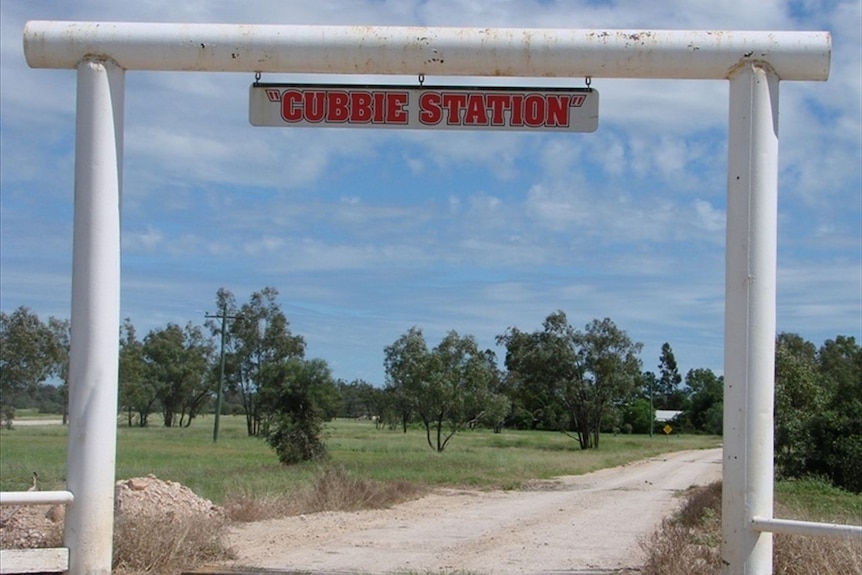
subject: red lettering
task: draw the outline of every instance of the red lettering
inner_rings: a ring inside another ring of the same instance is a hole
[[[466,94],[450,93],[452,94],[443,94],[442,99],[442,104],[448,111],[447,124],[452,125],[461,125],[461,110],[463,110],[466,104],[467,96]]]
[[[373,91],[366,89],[354,90],[341,86],[331,89],[321,86],[306,86],[301,88],[267,88],[266,97],[275,105],[279,105],[283,122],[290,124],[302,123],[327,125],[348,124],[384,124],[394,126],[411,126],[411,121],[430,127],[440,126],[444,120],[449,127],[461,127],[566,128],[571,127],[573,109],[588,103],[589,93],[557,91],[539,92],[505,91],[489,92],[468,89],[463,92],[433,90],[414,92],[409,89],[389,89],[381,87]],[[418,109],[413,111],[412,105],[417,105]]]
[[[406,92],[393,92],[387,94],[386,119],[386,123],[399,124],[408,124],[408,116],[407,111],[403,109],[407,104],[409,100],[409,94]]]
[[[305,120],[311,123],[319,123],[324,119],[326,111],[325,102],[326,93],[322,91],[315,91],[309,90],[304,93],[304,112]]]
[[[547,114],[546,125],[552,127],[569,126],[569,95],[549,95],[546,100],[547,104]]]
[[[518,94],[511,96],[511,107],[512,113],[510,121],[510,126],[524,126],[523,117],[523,96]]]
[[[350,123],[368,123],[371,121],[373,112],[372,105],[372,94],[368,92],[357,91],[350,93]]]
[[[511,97],[506,94],[489,94],[486,98],[488,107],[490,108],[491,114],[491,124],[495,126],[501,126],[505,125],[505,119],[504,112],[506,108],[511,108]]]
[[[301,121],[302,119],[301,103],[302,99],[302,92],[295,90],[285,90],[282,96],[282,118],[287,122],[292,123]]]
[[[484,94],[470,94],[468,98],[464,122],[465,125],[487,125],[488,123],[487,111],[485,107]]]
[[[546,108],[544,97],[538,94],[528,94],[524,100],[524,112],[525,124],[530,127],[540,127],[544,124]]]
[[[436,125],[440,123],[442,118],[442,111],[440,107],[441,103],[441,95],[436,92],[423,92],[420,97],[419,102],[419,119],[422,124],[431,125]]]
[[[350,116],[350,111],[349,104],[350,98],[347,92],[341,91],[330,91],[327,95],[327,114],[326,118],[327,122],[340,123],[346,122]]]
[[[374,92],[373,95],[374,99],[373,118],[373,123],[383,123],[386,121],[385,116],[386,104],[385,106],[386,98],[386,92]]]

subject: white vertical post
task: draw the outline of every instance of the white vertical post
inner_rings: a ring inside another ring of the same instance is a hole
[[[752,523],[754,516],[773,517],[773,415],[777,233],[778,139],[778,77],[766,64],[746,63],[730,77],[726,268],[724,433],[721,555],[728,575],[764,575],[772,573],[772,535],[754,530]]]
[[[67,458],[67,488],[74,494],[74,502],[68,507],[65,523],[65,545],[70,549],[69,570],[70,575],[98,575],[111,573],[117,413],[120,274],[120,206],[124,87],[124,70],[105,58],[86,58],[77,67],[77,103],[70,366],[69,431]]]

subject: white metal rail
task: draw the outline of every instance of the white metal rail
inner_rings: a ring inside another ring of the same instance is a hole
[[[74,497],[72,493],[68,491],[26,491],[22,492],[0,492],[0,506],[21,505],[45,505],[68,504],[74,502]]]
[[[729,79],[730,108],[727,207],[725,342],[725,388],[722,525],[722,555],[728,575],[771,574],[772,539],[760,517],[772,516],[772,415],[777,234],[778,85],[781,80],[826,81],[830,72],[831,38],[828,32],[580,30],[182,24],[28,22],[24,31],[24,54],[31,67],[76,69],[78,76],[69,440],[68,487],[77,497],[67,513],[66,544],[70,548],[69,571],[72,575],[102,575],[110,572],[113,494],[119,307],[119,203],[122,175],[124,76],[126,70],[477,76],[603,78]]]
[[[755,517],[752,521],[752,526],[755,531],[797,535],[823,537],[856,537],[862,539],[862,526],[828,523],[823,523],[760,517]]]
[[[0,550],[0,575],[24,574],[50,572],[63,572],[68,570],[69,560],[69,547],[55,548],[23,549],[6,549]],[[23,492],[0,492],[0,506],[43,505],[66,505],[75,501],[72,493],[68,491],[25,491]]]

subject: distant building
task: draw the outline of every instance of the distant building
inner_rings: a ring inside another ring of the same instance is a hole
[[[655,421],[660,422],[666,422],[670,421],[674,419],[683,412],[680,410],[655,410]]]

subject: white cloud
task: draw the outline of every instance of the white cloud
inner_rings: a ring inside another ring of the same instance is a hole
[[[709,232],[714,232],[723,231],[725,227],[726,214],[715,209],[708,201],[702,200],[696,200],[694,206],[695,213],[697,217],[696,224]]]
[[[124,230],[122,237],[122,248],[127,251],[134,252],[153,252],[163,244],[164,236],[162,231],[152,226],[148,226],[141,230]]]
[[[439,337],[449,328],[476,335],[485,347],[510,324],[536,330],[547,313],[564,308],[576,326],[606,314],[646,344],[645,364],[655,363],[661,343],[669,340],[683,365],[721,367],[727,111],[727,81],[592,80],[602,99],[598,132],[563,136],[516,133],[266,129],[247,124],[247,93],[253,74],[131,73],[127,74],[123,216],[123,311],[145,330],[170,321],[197,320],[221,286],[234,290],[240,299],[268,284],[278,286],[293,327],[308,338],[310,352],[331,361],[338,376],[382,383],[382,348],[415,323]],[[69,306],[75,91],[74,71],[28,70],[20,47],[24,19],[226,22],[343,25],[400,25],[679,29],[829,29],[834,37],[831,79],[824,83],[781,83],[779,327],[817,338],[858,332],[862,215],[860,5],[857,1],[825,3],[731,0],[702,3],[676,0],[661,3],[516,0],[267,1],[240,3],[142,1],[134,3],[92,1],[0,3],[0,185],[0,308],[28,303],[41,312],[59,315]],[[425,82],[510,83],[509,79],[429,78]],[[543,85],[583,85],[584,78],[518,80]],[[357,78],[316,76],[315,80],[353,81]],[[308,79],[274,74],[265,81]],[[394,79],[380,76],[359,81],[381,83]]]

